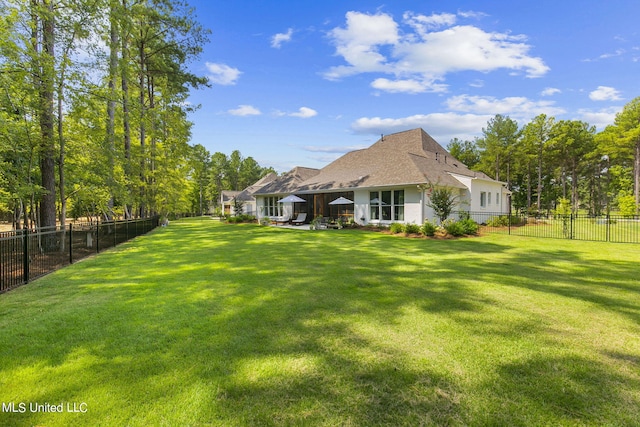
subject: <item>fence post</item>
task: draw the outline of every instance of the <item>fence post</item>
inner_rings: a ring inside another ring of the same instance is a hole
[[[96,253],[99,253],[99,229],[100,223],[98,220],[96,223]]]
[[[73,252],[72,245],[73,241],[72,237],[73,231],[73,225],[71,222],[69,225],[69,263],[72,264],[73,262]]]
[[[570,239],[573,239],[574,237],[574,216],[572,212],[570,215]]]
[[[26,227],[23,232],[23,280],[24,284],[28,283],[29,279],[29,247],[28,243],[29,235],[28,237],[29,231]]]
[[[511,210],[510,209],[508,215],[508,235],[512,234],[511,233],[512,214]]]

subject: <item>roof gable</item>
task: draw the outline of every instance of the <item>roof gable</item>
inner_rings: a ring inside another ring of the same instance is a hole
[[[302,167],[298,166],[285,174],[277,178],[254,193],[262,195],[267,194],[280,194],[291,193],[297,190],[300,184],[306,180],[316,175],[320,172],[318,169]]]
[[[260,179],[256,182],[250,186],[241,191],[236,197],[236,199],[245,202],[254,201],[255,199],[253,196],[254,193],[277,178],[277,174],[271,172]]]
[[[296,192],[309,192],[321,190],[332,190],[395,185],[420,184],[430,182],[457,187],[464,187],[459,181],[450,176],[449,172],[476,177],[479,173],[469,170],[466,166],[450,155],[447,151],[422,129],[420,128],[384,136],[369,148],[350,152],[342,156],[322,169],[318,174],[300,184]]]

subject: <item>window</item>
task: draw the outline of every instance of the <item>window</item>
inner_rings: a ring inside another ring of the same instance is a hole
[[[480,195],[480,206],[482,207],[486,207],[487,203],[487,193],[485,192],[481,192]]]
[[[265,216],[279,216],[279,205],[277,202],[278,198],[276,197],[266,197],[265,200],[264,210]]]
[[[370,216],[371,220],[379,220],[380,218],[380,201],[378,192],[370,192]]]
[[[394,198],[393,202],[394,210],[394,220],[404,221],[404,190],[395,190],[394,193]]]
[[[487,195],[487,205],[491,205],[491,194],[490,191]]]
[[[499,206],[501,202],[500,199],[500,193],[496,192],[496,196],[495,201],[496,205],[498,205]]]
[[[381,198],[382,204],[381,208],[382,214],[381,219],[384,220],[391,220],[391,213],[392,209],[391,202],[391,191],[383,191],[381,192],[382,196]]]
[[[404,190],[396,190],[392,191],[379,191],[370,192],[370,220],[396,221],[404,221]]]

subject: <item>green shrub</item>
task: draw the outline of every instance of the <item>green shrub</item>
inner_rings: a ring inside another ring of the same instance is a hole
[[[256,220],[255,216],[247,214],[239,214],[241,215],[233,216],[227,216],[226,221],[233,224],[248,222],[253,222]]]
[[[402,233],[405,231],[405,227],[404,224],[396,222],[395,222],[390,225],[390,229],[391,233],[396,234]]]
[[[477,234],[479,229],[479,225],[474,221],[470,218],[469,218],[461,220],[457,223],[461,225],[461,226],[465,235],[473,235]]]
[[[434,236],[437,230],[437,225],[431,222],[427,221],[425,221],[421,228],[421,233],[425,235],[430,237]]]
[[[497,216],[491,217],[487,220],[486,225],[490,227],[504,227],[509,225],[509,220],[508,216],[500,215],[502,216]]]
[[[620,215],[628,217],[632,217],[636,215],[636,210],[637,206],[635,202],[635,197],[632,195],[622,195],[617,198]]]
[[[498,216],[491,217],[487,220],[486,225],[490,227],[506,227],[510,225],[514,226],[515,225],[520,225],[525,223],[527,219],[514,215],[510,217],[506,215],[502,215]]]
[[[451,220],[447,220],[442,223],[443,228],[447,231],[447,233],[453,236],[457,237],[465,235],[463,223],[459,221],[458,222]]]
[[[416,224],[412,223],[410,224],[406,224],[404,228],[405,228],[404,231],[406,234],[419,234],[420,232],[420,226]]]

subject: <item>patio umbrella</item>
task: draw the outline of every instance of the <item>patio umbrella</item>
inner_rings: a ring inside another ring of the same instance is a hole
[[[380,204],[382,205],[386,205],[388,204],[384,202],[379,200],[378,198],[375,198],[370,201],[370,202],[372,205],[376,205]]]
[[[307,201],[293,194],[291,194],[282,199],[278,200],[278,203],[296,203],[305,202]],[[292,217],[294,212],[291,212]]]
[[[329,205],[342,205],[353,204],[354,202],[342,196],[338,198],[329,203]],[[338,216],[340,216],[340,208],[338,208]]]
[[[336,205],[353,204],[354,202],[344,197],[340,197],[328,203],[331,205]]]
[[[278,203],[292,203],[301,202],[305,202],[307,201],[295,195],[291,194],[291,195],[285,197],[285,198],[278,200]]]

